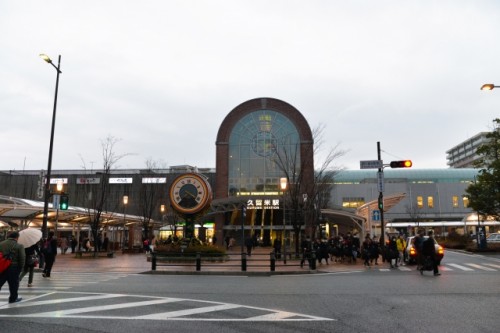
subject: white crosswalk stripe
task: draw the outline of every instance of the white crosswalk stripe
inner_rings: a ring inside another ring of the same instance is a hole
[[[475,272],[482,271],[495,272],[500,271],[500,265],[493,263],[484,263],[479,264],[473,263],[463,263],[459,264],[455,263],[443,263],[438,267],[440,271],[450,271],[448,272],[457,271]],[[404,272],[417,271],[416,266],[401,266],[392,269],[390,268],[382,268],[374,269],[374,271],[387,272],[391,272],[397,270]]]
[[[190,299],[121,294],[110,294],[75,292],[53,292],[26,299],[19,303],[0,305],[0,317],[17,318],[83,318],[88,319],[95,318],[101,320],[109,319],[132,320],[224,321],[253,321],[257,322],[282,321],[337,321],[334,319],[284,311],[237,304]],[[131,315],[130,308],[142,310],[135,311],[136,315]]]
[[[495,269],[487,267],[472,263],[467,263],[466,265],[482,270],[487,271],[496,271]]]
[[[446,265],[451,266],[464,271],[473,271],[473,269],[465,266],[453,263],[450,263]]]

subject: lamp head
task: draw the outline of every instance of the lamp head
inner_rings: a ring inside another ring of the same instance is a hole
[[[493,84],[484,84],[481,88],[481,90],[493,90],[495,87],[495,85]]]
[[[285,177],[281,178],[280,179],[280,186],[282,190],[286,190],[287,188],[287,178]]]
[[[52,63],[52,61],[48,55],[44,54],[40,54],[39,56],[45,61],[48,63]]]

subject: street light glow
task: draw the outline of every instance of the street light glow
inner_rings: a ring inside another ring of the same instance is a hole
[[[487,90],[489,91],[494,89],[495,88],[499,88],[500,86],[496,86],[493,84],[484,84],[481,88],[481,90]]]
[[[45,61],[48,63],[52,63],[52,61],[48,55],[44,54],[40,54],[39,56]]]

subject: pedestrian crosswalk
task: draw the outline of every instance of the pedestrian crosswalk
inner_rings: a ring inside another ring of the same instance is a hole
[[[20,303],[0,305],[0,317],[17,318],[77,318],[107,320],[133,320],[222,321],[268,322],[273,321],[335,321],[335,319],[285,311],[231,303],[225,303],[192,299],[165,297],[158,297],[138,295],[56,291],[32,297],[28,297]]]
[[[40,272],[35,272],[33,280],[32,286],[28,288],[28,275],[26,275],[20,283],[19,288],[19,293],[23,295],[30,293],[36,294],[42,292],[63,290],[67,290],[74,287],[96,284],[103,282],[122,278],[128,275],[123,273],[91,273],[69,272],[60,273],[54,272],[50,278],[43,278]],[[7,301],[9,293],[7,285],[5,285],[0,292],[0,302]]]
[[[439,271],[447,271],[476,272],[500,272],[500,264],[485,262],[479,263],[481,264],[475,263],[442,263],[439,267]],[[396,270],[408,272],[409,271],[415,271],[417,266],[399,266],[393,269],[389,269],[388,267],[383,267],[377,269],[383,272],[388,272]]]

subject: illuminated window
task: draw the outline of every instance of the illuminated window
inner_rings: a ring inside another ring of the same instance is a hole
[[[458,196],[453,196],[452,199],[452,204],[453,208],[458,208],[459,206],[459,201]]]
[[[465,208],[468,208],[469,206],[469,198],[464,196],[463,199],[463,204]]]
[[[417,196],[417,207],[419,208],[423,208],[423,197],[421,196]]]
[[[428,196],[427,199],[427,204],[428,208],[434,208],[434,203],[433,198],[432,196]]]
[[[357,208],[365,204],[364,198],[360,198],[356,197],[352,198],[353,197],[346,197],[348,198],[343,198],[343,200],[342,204],[343,208]]]

